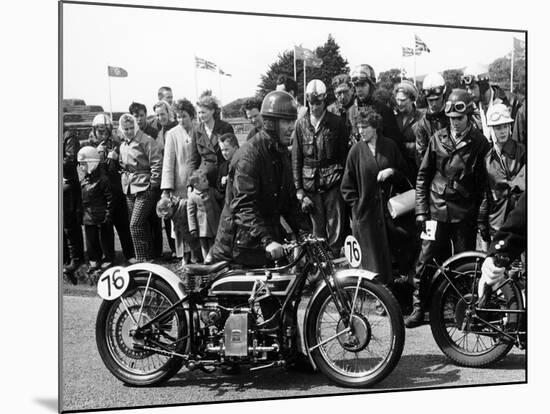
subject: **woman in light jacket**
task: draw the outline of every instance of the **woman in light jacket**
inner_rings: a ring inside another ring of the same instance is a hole
[[[191,166],[189,158],[192,150],[194,127],[193,121],[196,113],[192,103],[186,99],[181,99],[176,102],[174,106],[178,125],[169,130],[165,136],[164,155],[161,185],[162,193],[162,197],[167,198],[173,196],[186,200],[188,196],[188,183],[191,172]],[[178,223],[178,228],[174,228],[174,234],[183,236],[176,238],[176,253],[178,258],[183,257],[184,253],[192,249],[192,256],[194,256],[193,251],[199,251],[200,247],[197,240],[193,240],[190,234],[185,213],[185,219]],[[174,222],[172,226],[177,226]]]
[[[119,121],[119,130],[123,138],[120,147],[120,164],[122,172],[121,181],[123,193],[125,193],[130,221],[130,231],[135,251],[136,261],[141,262],[151,260],[153,255],[152,246],[152,236],[148,219],[155,208],[156,200],[153,192],[160,190],[162,165],[162,151],[160,145],[152,138],[141,131],[138,126],[136,119],[131,114],[123,114]]]

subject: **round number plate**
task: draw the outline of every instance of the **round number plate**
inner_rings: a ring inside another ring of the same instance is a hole
[[[110,268],[103,273],[98,280],[97,290],[100,297],[105,300],[113,300],[122,295],[129,285],[130,277],[128,272],[122,266],[116,266],[111,268]]]
[[[360,246],[357,240],[354,236],[350,235],[346,237],[344,246],[346,259],[347,259],[352,267],[359,267],[361,263],[362,255]]]

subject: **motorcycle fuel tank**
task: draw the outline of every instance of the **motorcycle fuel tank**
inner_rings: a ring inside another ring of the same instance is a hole
[[[270,278],[263,273],[244,272],[239,274],[232,273],[222,276],[214,281],[210,289],[209,294],[214,295],[238,295],[249,296],[252,292],[256,281],[258,280],[265,283],[273,296],[286,296],[290,290],[296,279],[296,274],[281,274],[273,273]]]

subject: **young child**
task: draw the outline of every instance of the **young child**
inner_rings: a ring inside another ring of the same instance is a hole
[[[87,146],[80,149],[77,155],[77,161],[83,176],[81,184],[83,219],[90,272],[101,268],[103,270],[111,267],[114,257],[114,236],[112,220],[113,214],[112,193],[110,184],[107,177],[99,166],[100,158],[98,151],[94,147]],[[99,265],[103,257],[103,264]]]
[[[158,217],[164,220],[169,219],[172,221],[172,238],[174,238],[176,251],[177,256],[182,258],[182,268],[188,263],[196,263],[200,254],[200,249],[198,239],[190,234],[189,230],[187,212],[187,200],[173,196],[167,197],[163,196],[158,202],[156,206],[156,212]]]
[[[208,254],[216,236],[221,211],[218,203],[215,198],[215,189],[209,186],[205,172],[200,169],[192,173],[188,183],[193,187],[193,191],[189,194],[187,202],[187,213],[189,228],[191,235],[198,237],[205,262],[209,261]]]
[[[229,165],[233,156],[239,147],[239,144],[236,136],[232,133],[225,133],[219,139],[219,146],[223,157],[226,160],[220,164],[216,181],[216,199],[222,208],[225,200],[225,195],[228,177]]]

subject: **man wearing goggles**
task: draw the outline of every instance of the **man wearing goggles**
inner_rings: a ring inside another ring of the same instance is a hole
[[[415,128],[416,146],[416,160],[417,166],[419,166],[426,150],[430,137],[434,135],[436,131],[446,128],[449,124],[449,118],[445,115],[444,108],[446,93],[447,89],[445,80],[439,73],[435,72],[429,74],[424,78],[422,86],[422,93],[427,101],[428,107],[425,114],[417,123]]]
[[[347,156],[348,145],[348,136],[344,122],[340,117],[326,110],[326,86],[322,81],[315,79],[308,83],[306,90],[306,96],[309,108],[305,116],[297,121],[292,138],[292,166],[295,186],[297,190],[297,197],[302,207],[302,212],[309,213],[313,226],[313,233],[318,237],[326,238],[331,249],[334,254],[339,254],[345,235],[345,226],[347,219],[346,208],[340,192],[340,186]]]
[[[484,242],[490,242],[492,238],[501,227],[509,214],[515,206],[520,196],[525,190],[526,182],[525,178],[526,148],[520,143],[513,140],[511,136],[511,130],[512,120],[509,109],[503,104],[496,104],[489,108],[487,115],[487,122],[494,138],[493,146],[485,160],[488,176],[489,190],[482,204],[482,210],[481,221],[483,226],[480,230]]]
[[[350,119],[355,120],[359,112],[366,112],[371,109],[382,116],[382,135],[393,140],[397,145],[401,153],[405,156],[406,152],[404,147],[401,133],[392,110],[388,105],[374,98],[376,78],[373,68],[367,64],[362,64],[355,67],[351,73],[351,81],[354,87],[356,98],[353,106],[350,110]],[[355,142],[359,140],[357,126],[352,122],[352,138]]]
[[[510,108],[512,119],[515,119],[515,116],[521,104],[515,96],[511,95],[510,99],[503,90],[497,85],[491,85],[489,75],[484,67],[476,64],[465,69],[461,79],[462,86],[472,95],[475,106],[474,119],[477,126],[481,129],[488,140],[492,141],[491,131],[487,123],[487,112],[492,105],[499,104],[503,104]]]
[[[454,253],[475,249],[479,208],[487,188],[487,173],[485,165],[485,156],[491,147],[480,131],[472,126],[471,119],[474,108],[471,95],[465,90],[456,89],[451,92],[444,107],[445,113],[449,120],[449,126],[436,132],[430,140],[418,172],[416,184],[416,204],[415,211],[418,228],[424,233],[421,249],[416,267],[415,291],[413,297],[413,313],[405,319],[405,324],[409,329],[421,325],[424,320],[424,313],[429,302],[428,287],[432,273],[428,265],[433,264],[434,257],[439,264],[448,257],[449,241],[453,243]],[[435,231],[431,238],[426,235],[428,219],[431,228],[435,227]]]
[[[355,96],[353,85],[350,76],[346,74],[340,74],[332,78],[332,85],[336,101],[327,107],[328,111],[342,118],[346,126],[347,132],[347,136],[351,138],[352,128],[352,119],[350,116],[351,112],[350,109],[354,106]]]

